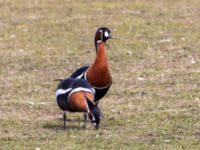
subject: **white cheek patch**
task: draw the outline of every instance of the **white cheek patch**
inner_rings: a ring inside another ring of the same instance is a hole
[[[109,33],[106,31],[104,34],[105,37],[109,37]]]

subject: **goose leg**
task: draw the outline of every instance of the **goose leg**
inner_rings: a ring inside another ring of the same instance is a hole
[[[66,118],[67,120],[66,112],[64,110],[63,115],[64,127],[65,130],[66,128]]]
[[[84,113],[84,123],[83,121],[84,125],[83,123],[83,128],[86,128],[87,118],[87,113]]]

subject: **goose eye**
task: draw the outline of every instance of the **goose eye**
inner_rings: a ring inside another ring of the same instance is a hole
[[[105,37],[109,37],[109,33],[106,31],[104,34]]]

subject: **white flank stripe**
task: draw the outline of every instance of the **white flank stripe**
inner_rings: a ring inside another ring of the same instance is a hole
[[[93,88],[90,89],[94,92],[92,93],[95,93],[95,89]]]
[[[70,97],[70,95],[74,93],[74,92],[83,91],[93,93],[93,90],[91,90],[87,88],[77,87],[79,88],[76,88],[70,92],[69,96],[68,97]]]
[[[56,92],[56,97],[60,95],[64,94],[70,91],[72,88],[67,89],[63,90],[65,89],[58,89]]]

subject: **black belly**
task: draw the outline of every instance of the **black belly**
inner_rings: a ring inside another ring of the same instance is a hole
[[[98,89],[99,88],[94,88],[95,90],[95,101],[94,99],[95,102],[98,101],[105,96],[111,86],[111,83],[110,86],[104,88]]]

